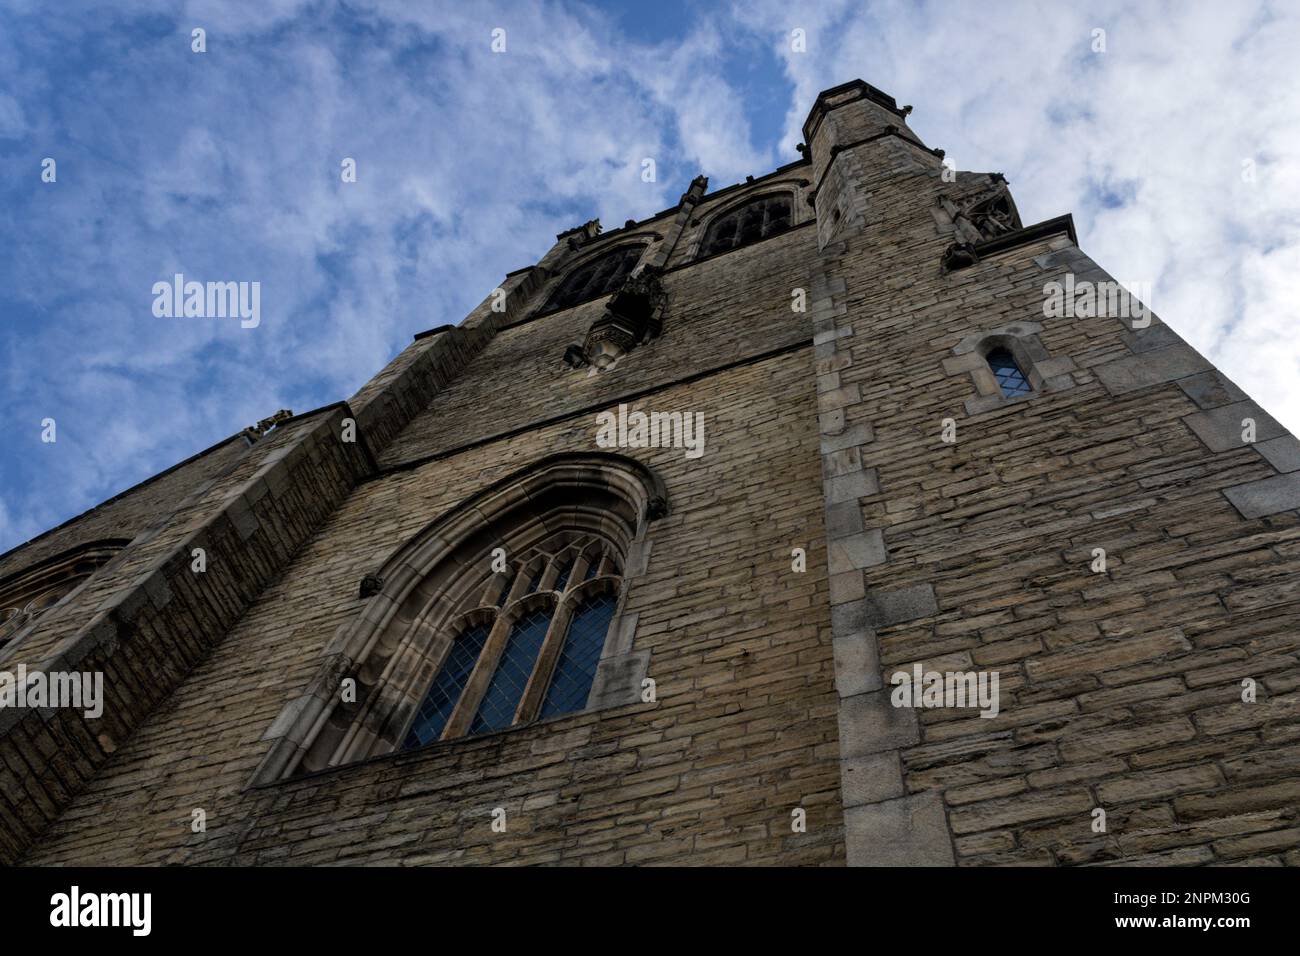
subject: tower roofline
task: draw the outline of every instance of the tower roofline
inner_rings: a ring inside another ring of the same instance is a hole
[[[802,127],[805,142],[810,142],[817,126],[824,115],[832,110],[861,99],[868,99],[903,119],[910,111],[910,107],[899,107],[893,97],[861,79],[856,79],[821,91],[816,98]]]

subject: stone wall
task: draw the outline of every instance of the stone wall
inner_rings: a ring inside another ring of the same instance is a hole
[[[670,512],[654,525],[649,566],[628,588],[628,611],[637,615],[635,647],[649,649],[658,702],[558,719],[466,741],[455,741],[253,789],[245,789],[266,745],[263,737],[285,702],[310,680],[321,645],[361,607],[356,582],[425,524],[475,491],[545,454],[593,447],[595,413],[363,482],[210,655],[136,733],[40,843],[28,862],[352,862],[829,863],[842,859],[833,690],[819,527],[808,350],[804,348],[649,395],[634,408],[701,411],[706,417],[705,457],[688,461],[680,449],[627,450],[657,470],[669,488]],[[793,547],[810,548],[809,573],[791,573]],[[507,832],[493,833],[490,813],[499,806],[507,813]],[[190,833],[192,809],[207,813],[207,833]],[[795,808],[807,811],[807,833],[791,828]]]
[[[1044,284],[1072,273],[1079,282],[1111,279],[1059,232],[1007,248],[955,272],[940,266],[954,237],[932,213],[941,197],[962,191],[900,136],[871,137],[876,103],[829,110],[848,142],[832,162],[870,171],[853,189],[867,197],[861,219],[826,237],[815,320],[835,646],[840,685],[846,838],[849,862],[1001,864],[1300,862],[1298,680],[1296,442],[1155,317],[1145,329],[1112,317],[1045,318]],[[924,672],[999,672],[1001,703],[996,718],[951,708],[901,710],[892,706],[890,677],[920,664]],[[1009,401],[983,387],[990,371],[970,345],[991,333],[1021,341],[1041,372],[1034,395]],[[834,123],[822,122],[823,149],[835,152]],[[1245,418],[1257,423],[1256,444],[1241,439]],[[1243,701],[1243,681],[1254,682],[1256,702]],[[1093,570],[1098,547],[1106,551],[1106,571]],[[943,441],[945,419],[955,428],[955,442]],[[843,204],[822,192],[817,204]]]

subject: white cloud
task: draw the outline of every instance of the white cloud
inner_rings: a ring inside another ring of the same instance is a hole
[[[1296,14],[1262,4],[1092,5],[837,2],[791,8],[780,0],[697,11],[679,38],[648,43],[624,36],[611,13],[577,3],[478,5],[357,0],[345,7],[303,0],[189,1],[165,31],[174,3],[138,0],[80,19],[10,2],[0,34],[0,131],[19,130],[21,149],[0,156],[32,181],[3,194],[16,234],[0,286],[22,319],[3,349],[5,418],[23,426],[57,409],[67,453],[49,457],[27,448],[5,472],[7,514],[0,511],[1,549],[289,404],[301,409],[349,395],[419,330],[458,320],[509,271],[538,259],[557,232],[598,214],[609,228],[667,207],[700,170],[721,186],[789,160],[816,92],[858,76],[916,106],[911,126],[965,169],[1006,171],[1027,221],[1074,211],[1084,247],[1119,278],[1153,281],[1158,312],[1287,424],[1300,429],[1300,338],[1288,333],[1300,240],[1300,95],[1290,75],[1300,40]],[[257,330],[151,317],[151,284],[179,270],[193,278],[262,281],[263,325]],[[783,63],[791,93],[781,143],[754,142],[747,75],[727,68],[727,57],[765,49]],[[43,154],[60,158],[60,186],[42,190],[29,166]],[[189,53],[189,25],[207,28],[209,54]],[[358,183],[339,182],[342,157],[358,160]],[[491,29],[507,29],[508,53],[490,52]],[[1089,52],[1093,28],[1107,29],[1107,53]],[[806,30],[808,53],[790,50],[792,28]],[[657,159],[658,181],[640,180],[644,157]],[[1241,160],[1257,161],[1256,183],[1241,182]],[[1127,200],[1115,209],[1098,203],[1099,189]]]
[[[864,6],[837,4],[790,11],[780,1],[736,10],[776,37],[793,24],[809,27],[809,53],[797,55],[778,45],[796,90],[786,136],[792,144],[816,91],[859,76],[917,108],[909,123],[931,146],[944,148],[961,169],[1005,172],[1027,223],[1073,211],[1083,249],[1121,280],[1150,281],[1155,311],[1292,430],[1300,431],[1300,337],[1290,333],[1295,273],[1300,257],[1300,88],[1294,81],[1295,50],[1300,50],[1300,10],[1262,2],[1139,5],[1117,2],[1082,5],[1007,3],[996,7],[960,2],[914,4],[898,1]],[[1097,191],[1115,189],[1127,200],[1117,208],[1103,208]],[[1242,183],[1242,160],[1258,161],[1256,183]],[[1106,52],[1092,52],[1094,29],[1105,29]]]

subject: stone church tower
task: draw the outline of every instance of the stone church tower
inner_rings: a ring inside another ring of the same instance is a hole
[[[1025,225],[1000,174],[955,173],[914,135],[892,97],[858,80],[821,93],[806,120],[800,160],[713,193],[701,177],[663,213],[607,231],[594,221],[564,233],[539,263],[511,274],[464,321],[423,332],[348,402],[263,422],[0,558],[0,669],[38,683],[102,674],[102,714],[68,706],[0,708],[0,859],[31,864],[1003,864],[1299,862],[1300,444],[1158,318],[1113,289],[1111,277],[1078,248],[1069,216]]]

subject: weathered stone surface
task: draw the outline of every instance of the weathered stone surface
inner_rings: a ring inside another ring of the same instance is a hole
[[[1224,494],[1244,518],[1255,518],[1300,509],[1300,474],[1288,473],[1224,489]]]
[[[1255,450],[1280,472],[1285,473],[1300,471],[1300,441],[1288,434],[1270,440],[1258,442],[1255,446]]]
[[[1180,343],[1154,349],[1097,367],[1094,371],[1112,395],[1121,395],[1133,391],[1177,380],[1207,369],[1210,363],[1189,346]]]
[[[840,756],[846,759],[897,750],[920,741],[917,717],[912,709],[891,706],[888,688],[845,698],[840,702],[839,717]]]
[[[1184,421],[1211,450],[1217,452],[1226,451],[1244,447],[1249,444],[1244,437],[1249,421],[1254,423],[1254,442],[1263,442],[1286,435],[1285,429],[1255,403],[1247,400],[1196,413],[1185,417]]]
[[[1247,400],[1248,396],[1216,368],[1178,380],[1178,387],[1202,409],[1211,409]]]
[[[845,759],[842,763],[842,775],[843,803],[846,808],[885,801],[904,796],[905,791],[899,758],[896,752],[890,751],[881,754]]]
[[[845,812],[845,836],[850,864],[868,866],[947,866],[953,863],[952,843],[945,822],[942,802],[936,793],[926,793],[882,802],[850,807]]]

